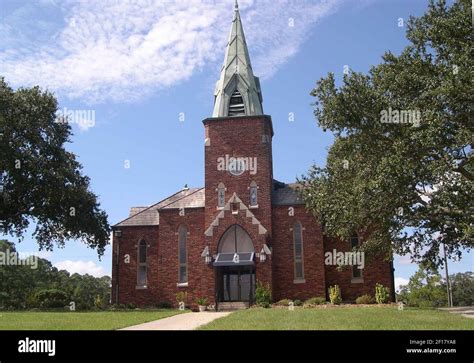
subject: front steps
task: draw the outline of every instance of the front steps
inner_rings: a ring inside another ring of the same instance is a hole
[[[218,311],[231,311],[247,309],[249,307],[249,303],[247,302],[220,302],[218,305]]]

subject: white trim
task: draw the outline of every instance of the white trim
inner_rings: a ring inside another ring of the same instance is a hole
[[[177,283],[176,286],[181,288],[186,287],[188,287],[188,282],[184,282],[186,283]]]
[[[303,279],[294,279],[293,282],[295,284],[301,284],[306,283],[306,281],[303,277]]]

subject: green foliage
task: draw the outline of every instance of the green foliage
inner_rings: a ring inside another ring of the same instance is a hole
[[[201,297],[197,299],[197,304],[200,306],[207,306],[208,299],[206,298],[208,297]]]
[[[293,301],[295,307],[296,306],[303,306],[303,301],[299,300],[300,299],[296,299]]]
[[[279,300],[276,304],[276,305],[281,306],[283,306],[288,307],[289,305],[292,301],[293,300],[287,299],[281,299],[283,300]]]
[[[182,302],[186,302],[187,300],[187,292],[185,292],[181,291],[176,294],[176,300],[178,303]]]
[[[374,298],[371,296],[367,294],[357,297],[356,302],[356,304],[373,304],[374,302]]]
[[[420,265],[418,270],[410,279],[408,284],[401,287],[397,297],[397,301],[402,301],[410,306],[425,308],[430,307],[439,307],[447,305],[447,296],[446,287],[442,280],[441,276],[433,265]]]
[[[330,302],[333,304],[339,304],[342,302],[341,293],[339,286],[340,285],[329,286],[329,294]]]
[[[382,284],[378,283],[377,283],[375,287],[375,299],[378,305],[379,304],[383,304],[388,302],[389,298],[389,292],[388,288],[384,287]]]
[[[272,298],[271,288],[270,287],[268,283],[265,286],[262,282],[258,281],[257,280],[255,292],[255,296],[256,304],[261,307],[267,308],[271,306]]]
[[[32,266],[22,263],[23,260],[17,256],[20,263],[17,265],[0,265],[0,309],[10,309],[8,310],[42,308],[41,303],[38,299],[38,293],[42,291],[56,290],[60,290],[66,294],[67,298],[67,306],[71,301],[75,302],[77,310],[88,310],[95,307],[95,301],[99,296],[104,308],[110,300],[110,287],[111,281],[110,277],[106,276],[98,278],[88,275],[70,274],[66,271],[58,269],[52,266],[51,262],[42,258],[38,258],[36,269]],[[0,251],[4,252],[17,253],[14,244],[5,240],[0,240]]]
[[[453,305],[458,306],[470,306],[474,305],[474,273],[469,271],[464,273],[458,273],[450,276],[451,287],[452,291],[453,299]]]
[[[302,194],[310,210],[323,224],[328,235],[348,240],[353,231],[362,232],[366,237],[362,246],[368,259],[380,253],[389,259],[393,252],[403,255],[410,253],[416,262],[430,261],[438,267],[443,261],[440,246],[444,243],[449,257],[461,257],[461,250],[474,247],[473,209],[474,182],[472,106],[474,102],[472,88],[472,72],[474,68],[472,50],[471,1],[458,0],[447,6],[445,1],[430,1],[427,12],[419,18],[409,18],[407,30],[408,45],[399,56],[387,51],[380,64],[371,68],[368,74],[354,72],[344,75],[341,86],[337,86],[334,73],[320,80],[311,95],[315,97],[315,116],[320,127],[333,133],[336,140],[329,150],[326,166],[322,168],[315,166],[302,178]],[[389,110],[420,112],[419,124],[384,122],[382,115]]]
[[[0,76],[0,128],[3,132],[0,142],[0,175],[4,189],[0,204],[0,220],[3,220],[6,233],[22,238],[33,220],[36,226],[33,233],[41,249],[51,250],[55,244],[62,248],[69,239],[82,240],[88,246],[97,250],[98,254],[102,256],[109,239],[111,229],[108,223],[106,213],[100,210],[96,195],[89,190],[90,179],[82,174],[82,167],[74,154],[65,149],[65,143],[70,142],[71,128],[67,122],[57,122],[58,103],[53,94],[37,87],[13,90]]]
[[[307,307],[309,307],[317,305],[323,305],[327,303],[326,298],[324,297],[320,297],[316,296],[318,297],[313,297],[308,299],[304,302],[304,306]]]
[[[168,302],[165,301],[158,303],[156,307],[159,309],[171,309],[172,307],[172,305]]]
[[[67,294],[63,291],[56,289],[50,289],[48,290],[43,290],[39,291],[36,295],[36,299],[39,303],[39,307],[44,309],[59,308],[63,308],[69,303],[68,300]]]

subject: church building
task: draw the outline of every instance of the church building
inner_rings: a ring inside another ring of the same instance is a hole
[[[236,5],[222,70],[215,88],[213,116],[203,120],[204,130],[205,185],[200,188],[185,188],[149,207],[132,207],[128,218],[113,226],[112,304],[132,304],[143,307],[170,304],[176,306],[176,295],[181,292],[186,293],[188,307],[197,308],[197,298],[207,298],[207,302],[219,309],[235,305],[250,306],[255,300],[255,289],[258,282],[271,287],[273,302],[284,298],[304,300],[314,296],[328,297],[328,286],[339,285],[343,301],[353,301],[362,294],[374,295],[376,282],[389,288],[393,299],[393,268],[391,263],[382,259],[367,261],[362,269],[355,265],[344,268],[326,262],[325,253],[349,252],[362,241],[362,236],[355,235],[348,241],[333,239],[326,236],[321,225],[306,208],[297,191],[297,184],[280,182],[273,178],[272,143],[274,132],[271,116],[264,114],[262,92],[259,80],[253,73],[240,15]]]

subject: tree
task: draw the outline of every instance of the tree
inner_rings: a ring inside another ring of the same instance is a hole
[[[469,271],[462,273],[458,273],[450,276],[451,286],[452,286],[453,302],[453,306],[470,306],[474,305],[474,273]]]
[[[418,270],[410,279],[408,285],[402,286],[396,300],[404,302],[410,306],[419,307],[438,307],[447,305],[447,301],[446,286],[443,282],[441,276],[433,265],[420,265]]]
[[[336,87],[333,73],[320,80],[311,94],[316,98],[315,113],[319,126],[335,134],[335,141],[329,150],[326,167],[313,166],[301,179],[303,196],[309,208],[325,227],[326,234],[347,240],[354,231],[361,232],[366,238],[362,247],[370,255],[382,252],[388,257],[394,252],[404,255],[410,253],[413,260],[419,262],[430,261],[438,267],[443,261],[439,247],[445,243],[448,258],[461,258],[463,248],[469,249],[474,246],[474,215],[473,114],[474,94],[472,90],[472,76],[473,68],[470,1],[458,0],[449,8],[442,0],[430,3],[426,15],[408,20],[407,38],[410,43],[399,56],[386,52],[382,63],[371,68],[368,74],[354,72],[344,75],[342,86]]]
[[[14,244],[6,240],[0,240],[0,254],[16,254],[18,263],[14,264],[0,264],[0,309],[12,309],[17,310],[33,308],[62,308],[74,300],[77,310],[86,310],[93,309],[96,305],[107,306],[110,300],[111,280],[109,276],[105,276],[98,278],[88,275],[70,274],[64,270],[59,270],[51,264],[48,260],[37,257],[37,263],[25,263],[25,259],[20,258]]]
[[[21,88],[15,91],[7,85],[3,78],[0,78],[0,189],[4,192],[0,196],[0,220],[6,233],[22,238],[31,221],[36,223],[34,234],[41,249],[53,250],[54,243],[62,247],[67,239],[78,239],[84,241],[89,247],[97,249],[98,255],[102,256],[109,239],[111,229],[108,223],[106,213],[100,210],[96,195],[89,191],[89,177],[82,175],[82,167],[73,153],[67,151],[64,146],[65,142],[70,142],[71,128],[66,120],[58,120],[56,116],[58,108],[57,100],[50,92],[34,87],[29,89]]]

